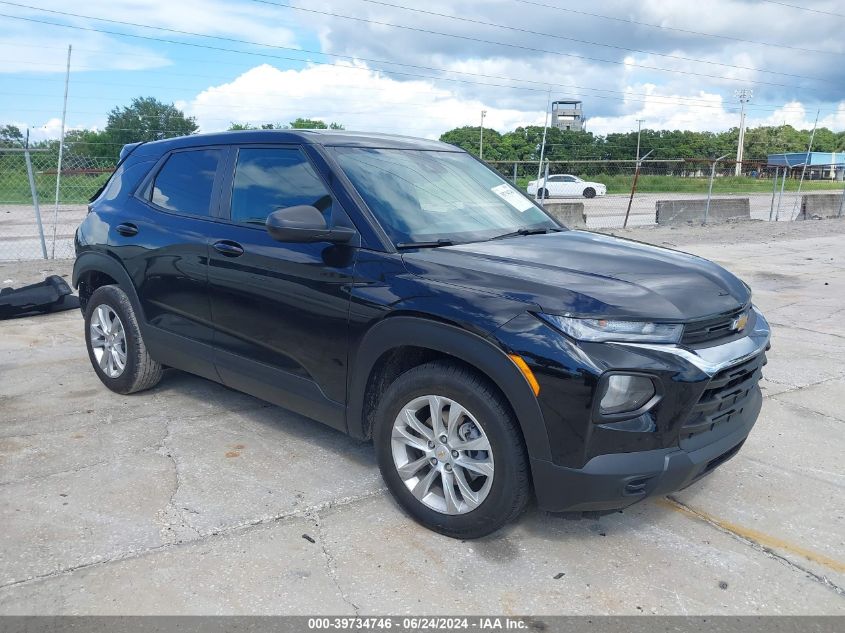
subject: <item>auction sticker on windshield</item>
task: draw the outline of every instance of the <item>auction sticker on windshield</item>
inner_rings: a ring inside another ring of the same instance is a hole
[[[505,183],[491,188],[491,191],[520,212],[524,212],[533,207],[532,203],[509,184]]]

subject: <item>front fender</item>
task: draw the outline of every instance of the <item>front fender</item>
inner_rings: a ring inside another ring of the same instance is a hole
[[[540,407],[528,382],[504,351],[487,339],[455,326],[419,317],[397,316],[386,318],[375,325],[365,334],[350,364],[349,395],[347,410],[347,427],[350,435],[363,439],[368,437],[370,429],[366,428],[365,395],[369,377],[379,358],[392,349],[404,346],[414,346],[429,349],[449,355],[474,367],[495,383],[505,396],[517,416],[530,456],[536,459],[549,460],[551,455],[548,436]]]

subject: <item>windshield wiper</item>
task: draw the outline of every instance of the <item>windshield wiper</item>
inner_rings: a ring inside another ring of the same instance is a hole
[[[455,243],[449,239],[439,239],[435,241],[404,242],[397,243],[396,248],[401,250],[403,249],[426,248],[434,248],[444,246],[450,246]]]
[[[521,228],[515,231],[506,233],[492,237],[491,240],[503,239],[509,237],[538,234],[545,234],[549,232],[558,232],[562,229],[552,228]]]

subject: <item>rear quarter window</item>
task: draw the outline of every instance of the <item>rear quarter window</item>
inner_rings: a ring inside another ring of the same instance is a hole
[[[166,210],[188,215],[209,216],[210,214],[213,186],[217,170],[223,155],[222,150],[217,149],[178,151],[169,157],[156,175],[151,188],[150,201],[155,205]]]

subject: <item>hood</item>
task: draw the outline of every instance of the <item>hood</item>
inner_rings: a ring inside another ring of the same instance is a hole
[[[557,233],[526,236],[402,253],[406,266],[412,274],[437,281],[494,293],[537,306],[544,312],[580,316],[677,321],[696,319],[736,309],[750,302],[750,291],[739,279],[718,265],[697,256],[627,240],[583,231],[566,231]]]

